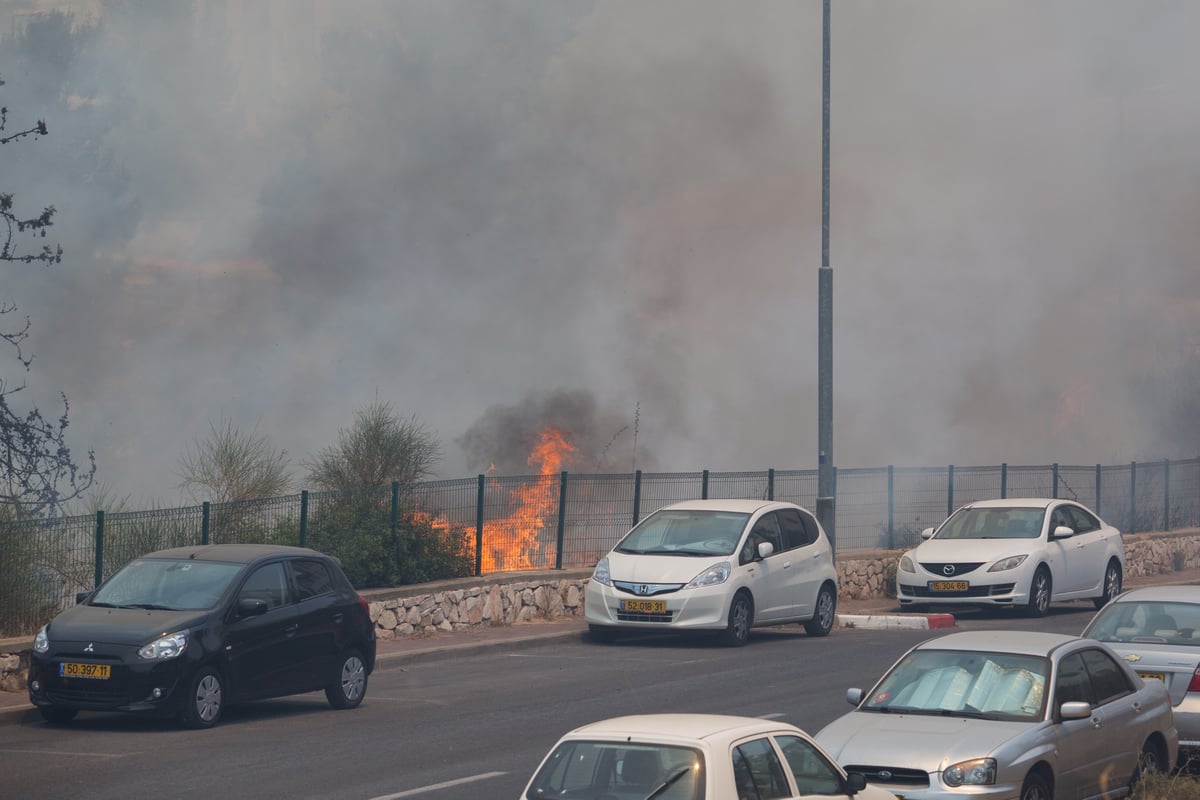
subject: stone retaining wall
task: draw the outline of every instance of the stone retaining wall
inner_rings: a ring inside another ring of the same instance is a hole
[[[364,592],[380,640],[427,636],[439,631],[451,631],[483,626],[503,626],[535,619],[582,615],[584,591],[591,570],[573,570],[507,574]],[[1138,534],[1125,536],[1127,578],[1200,568],[1200,528],[1172,532]],[[894,574],[901,551],[859,551],[838,557],[837,568],[842,599],[867,599],[894,596]],[[25,691],[30,638],[0,641],[0,690]]]

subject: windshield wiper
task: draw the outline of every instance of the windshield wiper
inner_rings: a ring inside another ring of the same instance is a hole
[[[131,608],[151,610],[178,610],[170,606],[150,603],[132,603],[119,606],[120,608],[133,609]]]
[[[688,766],[681,769],[661,784],[648,795],[644,800],[652,800],[661,795],[676,782],[691,771],[692,767]]]
[[[118,606],[114,604],[106,602],[92,602],[87,605],[94,607],[98,607],[117,608]]]

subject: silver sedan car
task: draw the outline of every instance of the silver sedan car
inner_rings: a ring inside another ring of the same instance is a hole
[[[1079,637],[1028,631],[978,631],[954,633],[927,641],[909,650],[869,692],[851,688],[846,699],[858,707],[817,733],[816,740],[849,772],[865,774],[870,783],[910,800],[950,798],[1044,800],[1055,797],[1102,798],[1125,795],[1140,773],[1165,769],[1177,759],[1178,738],[1166,689],[1161,681],[1145,682],[1105,644]]]
[[[1182,755],[1192,760],[1200,758],[1200,585],[1167,585],[1132,590],[1121,595],[1095,615],[1083,632],[1083,636],[1104,642],[1131,665],[1143,679],[1165,683],[1172,701],[1175,724],[1179,732]]]

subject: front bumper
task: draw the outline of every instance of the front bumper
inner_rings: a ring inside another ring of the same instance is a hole
[[[28,680],[29,703],[41,707],[70,708],[84,710],[172,714],[180,709],[184,692],[180,690],[189,672],[190,662],[182,658],[165,661],[132,663],[117,659],[98,659],[94,661],[110,664],[111,671],[108,679],[66,678],[59,675],[59,664],[64,661],[81,661],[77,658],[35,656],[31,658]]]
[[[681,589],[670,593],[645,598],[626,593],[592,580],[588,582],[585,594],[585,618],[588,624],[647,630],[723,630],[727,627],[729,604],[735,589],[727,583],[717,586]],[[620,610],[621,600],[659,600],[666,603],[666,611],[660,614],[628,614]]]
[[[940,591],[934,588],[937,583],[944,580],[930,574],[899,573],[897,577],[897,600],[901,606],[917,604],[936,604],[1015,607],[1029,603],[1030,581],[1020,579],[1010,573],[997,573],[997,577],[990,577],[967,581],[968,589],[960,591]]]

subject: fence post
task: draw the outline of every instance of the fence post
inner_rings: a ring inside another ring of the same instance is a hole
[[[202,505],[202,528],[201,545],[207,545],[210,543],[210,516],[211,505],[209,501],[204,501]]]
[[[1095,466],[1095,511],[1097,515],[1102,515],[1101,506],[1102,474],[1102,467],[1098,462]]]
[[[954,490],[954,467],[951,463],[948,467],[947,500],[947,517],[952,515],[954,508],[953,502]]]
[[[1163,517],[1163,531],[1171,531],[1170,516],[1170,463],[1169,459],[1164,459],[1164,494]]]
[[[1001,463],[1001,470],[1000,499],[1007,499],[1007,463]]]
[[[94,584],[93,588],[97,587],[102,581],[103,577],[103,550],[104,528],[104,513],[101,509],[96,512],[94,553],[95,551],[94,577]]]
[[[555,569],[562,569],[563,563],[563,552],[565,533],[565,514],[567,490],[568,472],[564,470],[561,473],[559,499],[559,504],[556,539],[556,556]]]
[[[772,502],[775,498],[774,492],[775,474],[775,468],[769,468],[768,473],[768,486],[767,499]]]
[[[642,479],[642,470],[636,470],[635,478],[633,504],[632,525],[635,526],[638,524],[640,515],[640,506]]]
[[[477,478],[476,536],[475,551],[475,575],[478,576],[482,575],[482,556],[483,540],[485,475],[479,474]]]
[[[393,558],[398,568],[400,559],[398,529],[399,501],[399,485],[398,481],[393,481],[391,487],[391,504],[389,520],[389,526],[392,542]]]
[[[1129,533],[1136,533],[1136,461],[1130,463],[1130,496],[1129,527]]]
[[[306,548],[307,544],[308,503],[309,497],[308,490],[302,490],[301,495],[300,517],[299,540],[299,546]]]
[[[1052,480],[1053,482],[1052,495],[1053,500],[1058,498],[1059,475],[1059,464],[1055,462],[1052,466]]]
[[[705,469],[702,473],[702,484],[701,499],[708,499],[709,475],[709,470]]]
[[[889,549],[895,549],[894,534],[894,470],[893,465],[888,465],[887,470],[887,498],[888,520],[887,528],[888,544]]]

